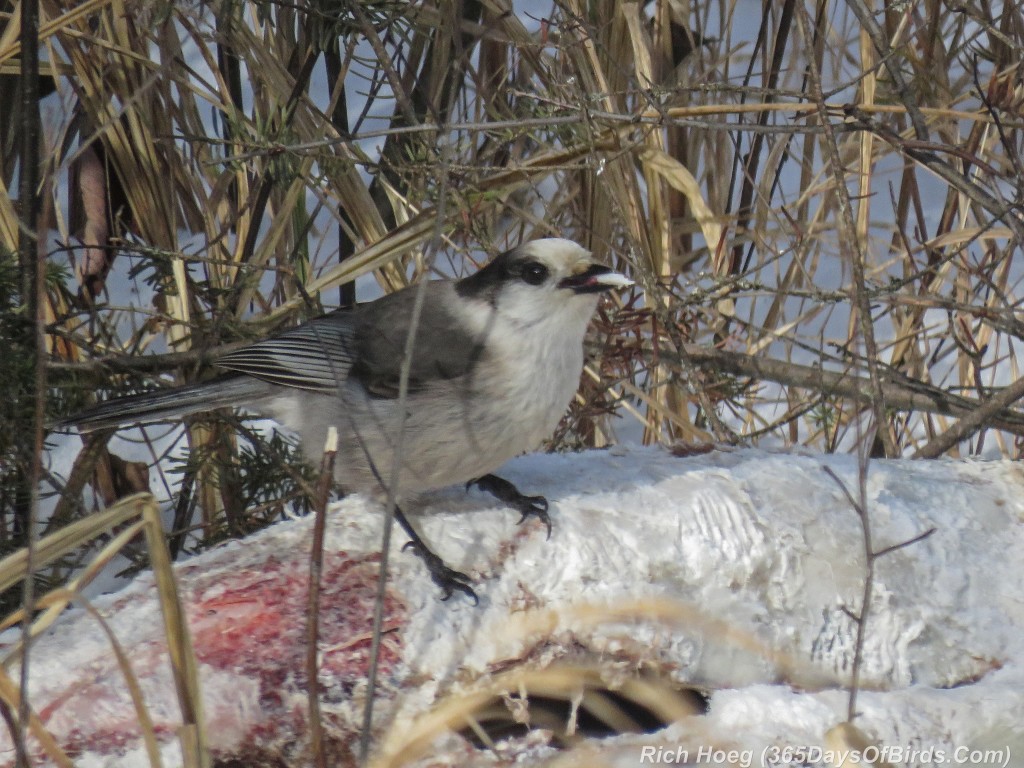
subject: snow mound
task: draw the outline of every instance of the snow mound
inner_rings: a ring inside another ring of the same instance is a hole
[[[537,521],[515,526],[515,514],[478,491],[452,490],[433,495],[410,518],[448,564],[473,576],[480,604],[457,597],[445,602],[397,531],[391,559],[374,735],[382,753],[402,751],[424,714],[441,702],[465,695],[510,669],[583,663],[606,671],[609,689],[638,673],[708,693],[709,712],[655,733],[615,737],[601,742],[614,765],[709,764],[732,748],[741,764],[826,765],[829,729],[844,721],[866,570],[860,519],[826,466],[856,495],[858,468],[853,457],[738,450],[681,458],[659,449],[629,447],[571,455],[530,455],[511,462],[502,473],[525,492],[548,496],[554,531],[550,541]],[[1009,764],[1024,722],[1023,470],[1012,462],[873,461],[867,479],[867,502],[876,552],[935,529],[931,536],[878,558],[864,646],[857,725],[902,765],[932,765],[978,753],[976,764]],[[303,640],[311,519],[290,521],[177,566],[200,667],[210,744],[219,758],[301,764],[309,759]],[[103,633],[85,613],[70,613],[32,649],[30,701],[48,730],[85,765],[147,765],[126,687]],[[334,506],[328,519],[320,635],[323,716],[333,756],[351,763],[361,724],[381,525],[379,506],[354,496]],[[97,601],[133,662],[168,765],[181,764],[173,736],[179,721],[152,579],[142,575],[128,589]],[[449,736],[434,744],[436,764],[492,764],[501,757]],[[531,736],[507,744],[534,765],[556,754],[548,741]],[[0,760],[11,765],[14,751],[0,735]]]

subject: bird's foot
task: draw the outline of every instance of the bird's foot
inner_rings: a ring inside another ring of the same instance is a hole
[[[411,540],[402,548],[411,550],[422,560],[430,574],[433,582],[443,591],[442,601],[447,601],[456,591],[461,592],[474,601],[474,606],[479,604],[478,597],[470,585],[473,581],[465,574],[448,567],[440,557],[433,552],[420,540]]]
[[[550,538],[552,526],[548,513],[548,502],[544,496],[529,496],[522,493],[509,481],[492,474],[488,474],[467,483],[467,489],[475,485],[522,513],[518,525],[532,517],[538,518],[546,527],[548,540]]]

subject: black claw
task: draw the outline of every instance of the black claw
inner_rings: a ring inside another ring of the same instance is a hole
[[[419,542],[409,541],[402,549],[410,549],[423,561],[429,572],[433,581],[443,592],[442,601],[447,601],[455,591],[461,592],[474,601],[474,606],[479,604],[478,597],[470,585],[472,581],[469,576],[447,566],[442,559]]]
[[[432,580],[443,592],[442,600],[447,601],[456,590],[471,598],[475,606],[479,604],[478,597],[470,585],[472,581],[467,575],[448,567],[440,557],[433,553],[409,521],[402,510],[395,506],[395,519],[411,539],[402,549],[410,549],[424,562],[431,576]]]
[[[523,494],[510,482],[500,477],[488,474],[466,483],[467,490],[474,485],[496,497],[521,513],[521,517],[517,524],[521,524],[529,518],[534,517],[538,519],[547,527],[547,539],[551,538],[552,526],[548,513],[548,502],[544,496],[527,496]]]
[[[551,538],[552,526],[548,512],[548,502],[543,496],[524,496],[521,500],[513,503],[514,508],[521,512],[521,516],[516,524],[521,524],[531,517],[537,518],[546,526],[547,534],[547,540]]]

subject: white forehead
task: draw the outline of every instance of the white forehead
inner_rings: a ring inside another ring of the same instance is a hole
[[[571,267],[581,262],[590,263],[591,255],[589,251],[573,241],[561,238],[547,238],[532,241],[521,246],[521,251],[530,256],[549,265],[571,271]]]

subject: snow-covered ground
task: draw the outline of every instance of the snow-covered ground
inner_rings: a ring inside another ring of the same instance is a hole
[[[829,765],[827,750],[838,748],[834,728],[845,719],[856,634],[851,612],[859,612],[865,572],[861,520],[825,467],[830,467],[856,496],[858,467],[854,457],[739,450],[684,457],[656,448],[623,447],[574,455],[528,455],[509,464],[502,473],[526,492],[547,495],[555,531],[548,541],[539,522],[515,526],[516,515],[482,493],[455,489],[432,496],[415,521],[446,562],[474,577],[480,605],[457,596],[444,603],[417,559],[399,549],[405,539],[395,530],[374,736],[379,754],[402,750],[432,707],[477,690],[509,669],[585,664],[605,671],[610,689],[639,672],[708,693],[710,710],[657,732],[582,743],[575,754],[614,765]],[[1024,765],[1024,585],[1024,470],[1018,463],[875,461],[870,464],[867,501],[876,551],[935,529],[933,536],[879,558],[866,633],[857,725],[894,765]],[[177,566],[200,667],[209,740],[217,755],[254,765],[274,754],[285,764],[307,764],[304,653],[306,589],[312,520],[290,521]],[[135,715],[109,644],[93,618],[73,612],[35,646],[31,664],[31,704],[78,766],[146,766]],[[376,588],[381,514],[376,504],[355,496],[334,506],[328,520],[320,636],[324,721],[337,764],[351,763],[362,717],[373,596]],[[179,719],[152,578],[143,574],[124,591],[97,600],[131,658],[169,764],[180,761],[173,734]],[[535,764],[557,760],[543,733],[490,753],[453,736],[428,748],[429,765]],[[14,755],[4,740],[0,760],[9,765]]]

